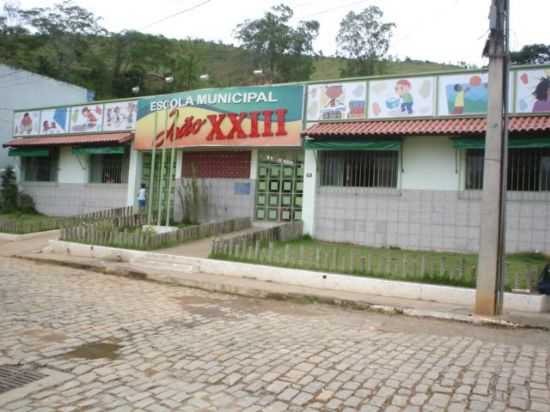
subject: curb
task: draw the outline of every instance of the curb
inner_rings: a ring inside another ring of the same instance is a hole
[[[499,319],[469,315],[454,314],[446,312],[423,310],[387,305],[373,304],[366,301],[360,301],[327,296],[320,296],[313,293],[303,293],[289,292],[279,293],[248,286],[234,285],[229,282],[225,283],[217,283],[207,280],[203,281],[178,277],[174,275],[149,272],[133,269],[124,264],[114,262],[110,265],[100,260],[97,264],[48,259],[35,256],[14,255],[16,258],[42,264],[67,267],[138,280],[148,281],[168,285],[197,289],[205,291],[229,294],[243,297],[268,299],[306,304],[318,303],[358,310],[367,311],[391,315],[400,315],[412,317],[449,321],[501,328],[522,329],[531,329],[549,331],[550,328],[522,323],[517,323]]]

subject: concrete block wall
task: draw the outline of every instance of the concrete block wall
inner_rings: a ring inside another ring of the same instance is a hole
[[[201,188],[206,192],[206,208],[201,211],[200,221],[208,221],[240,217],[254,217],[255,187],[255,179],[209,178],[198,179]],[[176,193],[175,198],[175,214],[177,220],[182,217],[182,205],[179,197]],[[251,191],[246,194],[236,190],[238,185],[249,185]],[[178,179],[176,184],[179,188],[186,182],[190,182],[190,179]]]
[[[127,199],[128,185],[124,184],[89,184],[67,183],[41,182],[26,182],[21,184],[21,190],[33,197],[37,210],[41,213],[53,216],[70,216],[75,215],[113,208],[123,207],[127,205]]]
[[[439,191],[423,190],[377,190],[373,189],[321,187],[317,189],[314,236],[319,239],[340,242],[348,242],[377,247],[389,247],[393,246],[406,249],[451,251],[460,252],[475,252],[479,251],[480,192]],[[508,253],[531,251],[538,251],[550,253],[550,208],[547,207],[549,199],[547,194],[527,193],[513,193],[508,193],[507,210],[507,230],[506,245]]]

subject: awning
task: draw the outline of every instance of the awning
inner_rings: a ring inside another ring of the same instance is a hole
[[[324,122],[313,125],[304,131],[301,135],[314,138],[323,137],[331,137],[388,136],[438,135],[484,135],[486,128],[486,117],[469,117],[467,118],[440,118],[393,120],[376,120],[341,122]],[[509,116],[509,132],[539,132],[550,131],[550,114],[539,115]]]
[[[520,138],[508,138],[508,148],[550,148],[550,137],[524,137]],[[485,149],[485,139],[481,138],[456,138],[452,139],[454,147],[458,149]]]
[[[49,151],[48,149],[38,148],[14,148],[9,150],[8,155],[8,156],[13,157],[17,156],[20,157],[48,157],[49,155]]]
[[[122,144],[132,141],[134,137],[134,133],[106,133],[102,134],[92,134],[72,135],[50,136],[45,136],[27,137],[14,139],[4,144],[3,147],[25,147],[72,145],[95,144],[107,143],[114,144]]]
[[[337,139],[332,139],[328,140],[322,139],[317,140],[309,139],[304,140],[304,148],[307,150],[327,150],[336,151],[343,150],[347,151],[352,150],[365,150],[388,151],[399,151],[401,146],[401,140],[393,139],[394,140],[386,139],[372,139],[368,140],[358,139],[353,140]]]
[[[124,146],[90,146],[88,147],[76,147],[72,149],[73,154],[77,156],[86,155],[98,155],[109,154],[122,155],[126,152]]]

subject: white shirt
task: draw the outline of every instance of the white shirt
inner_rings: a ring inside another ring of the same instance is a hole
[[[140,188],[139,190],[137,199],[140,200],[146,200],[146,189],[144,188]]]

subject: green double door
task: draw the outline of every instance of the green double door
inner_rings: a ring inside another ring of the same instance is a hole
[[[303,176],[304,172],[303,153],[298,153],[292,152],[286,153],[260,153],[259,158],[257,180],[255,214],[256,219],[260,221],[288,221],[301,220],[302,216],[303,192]]]

